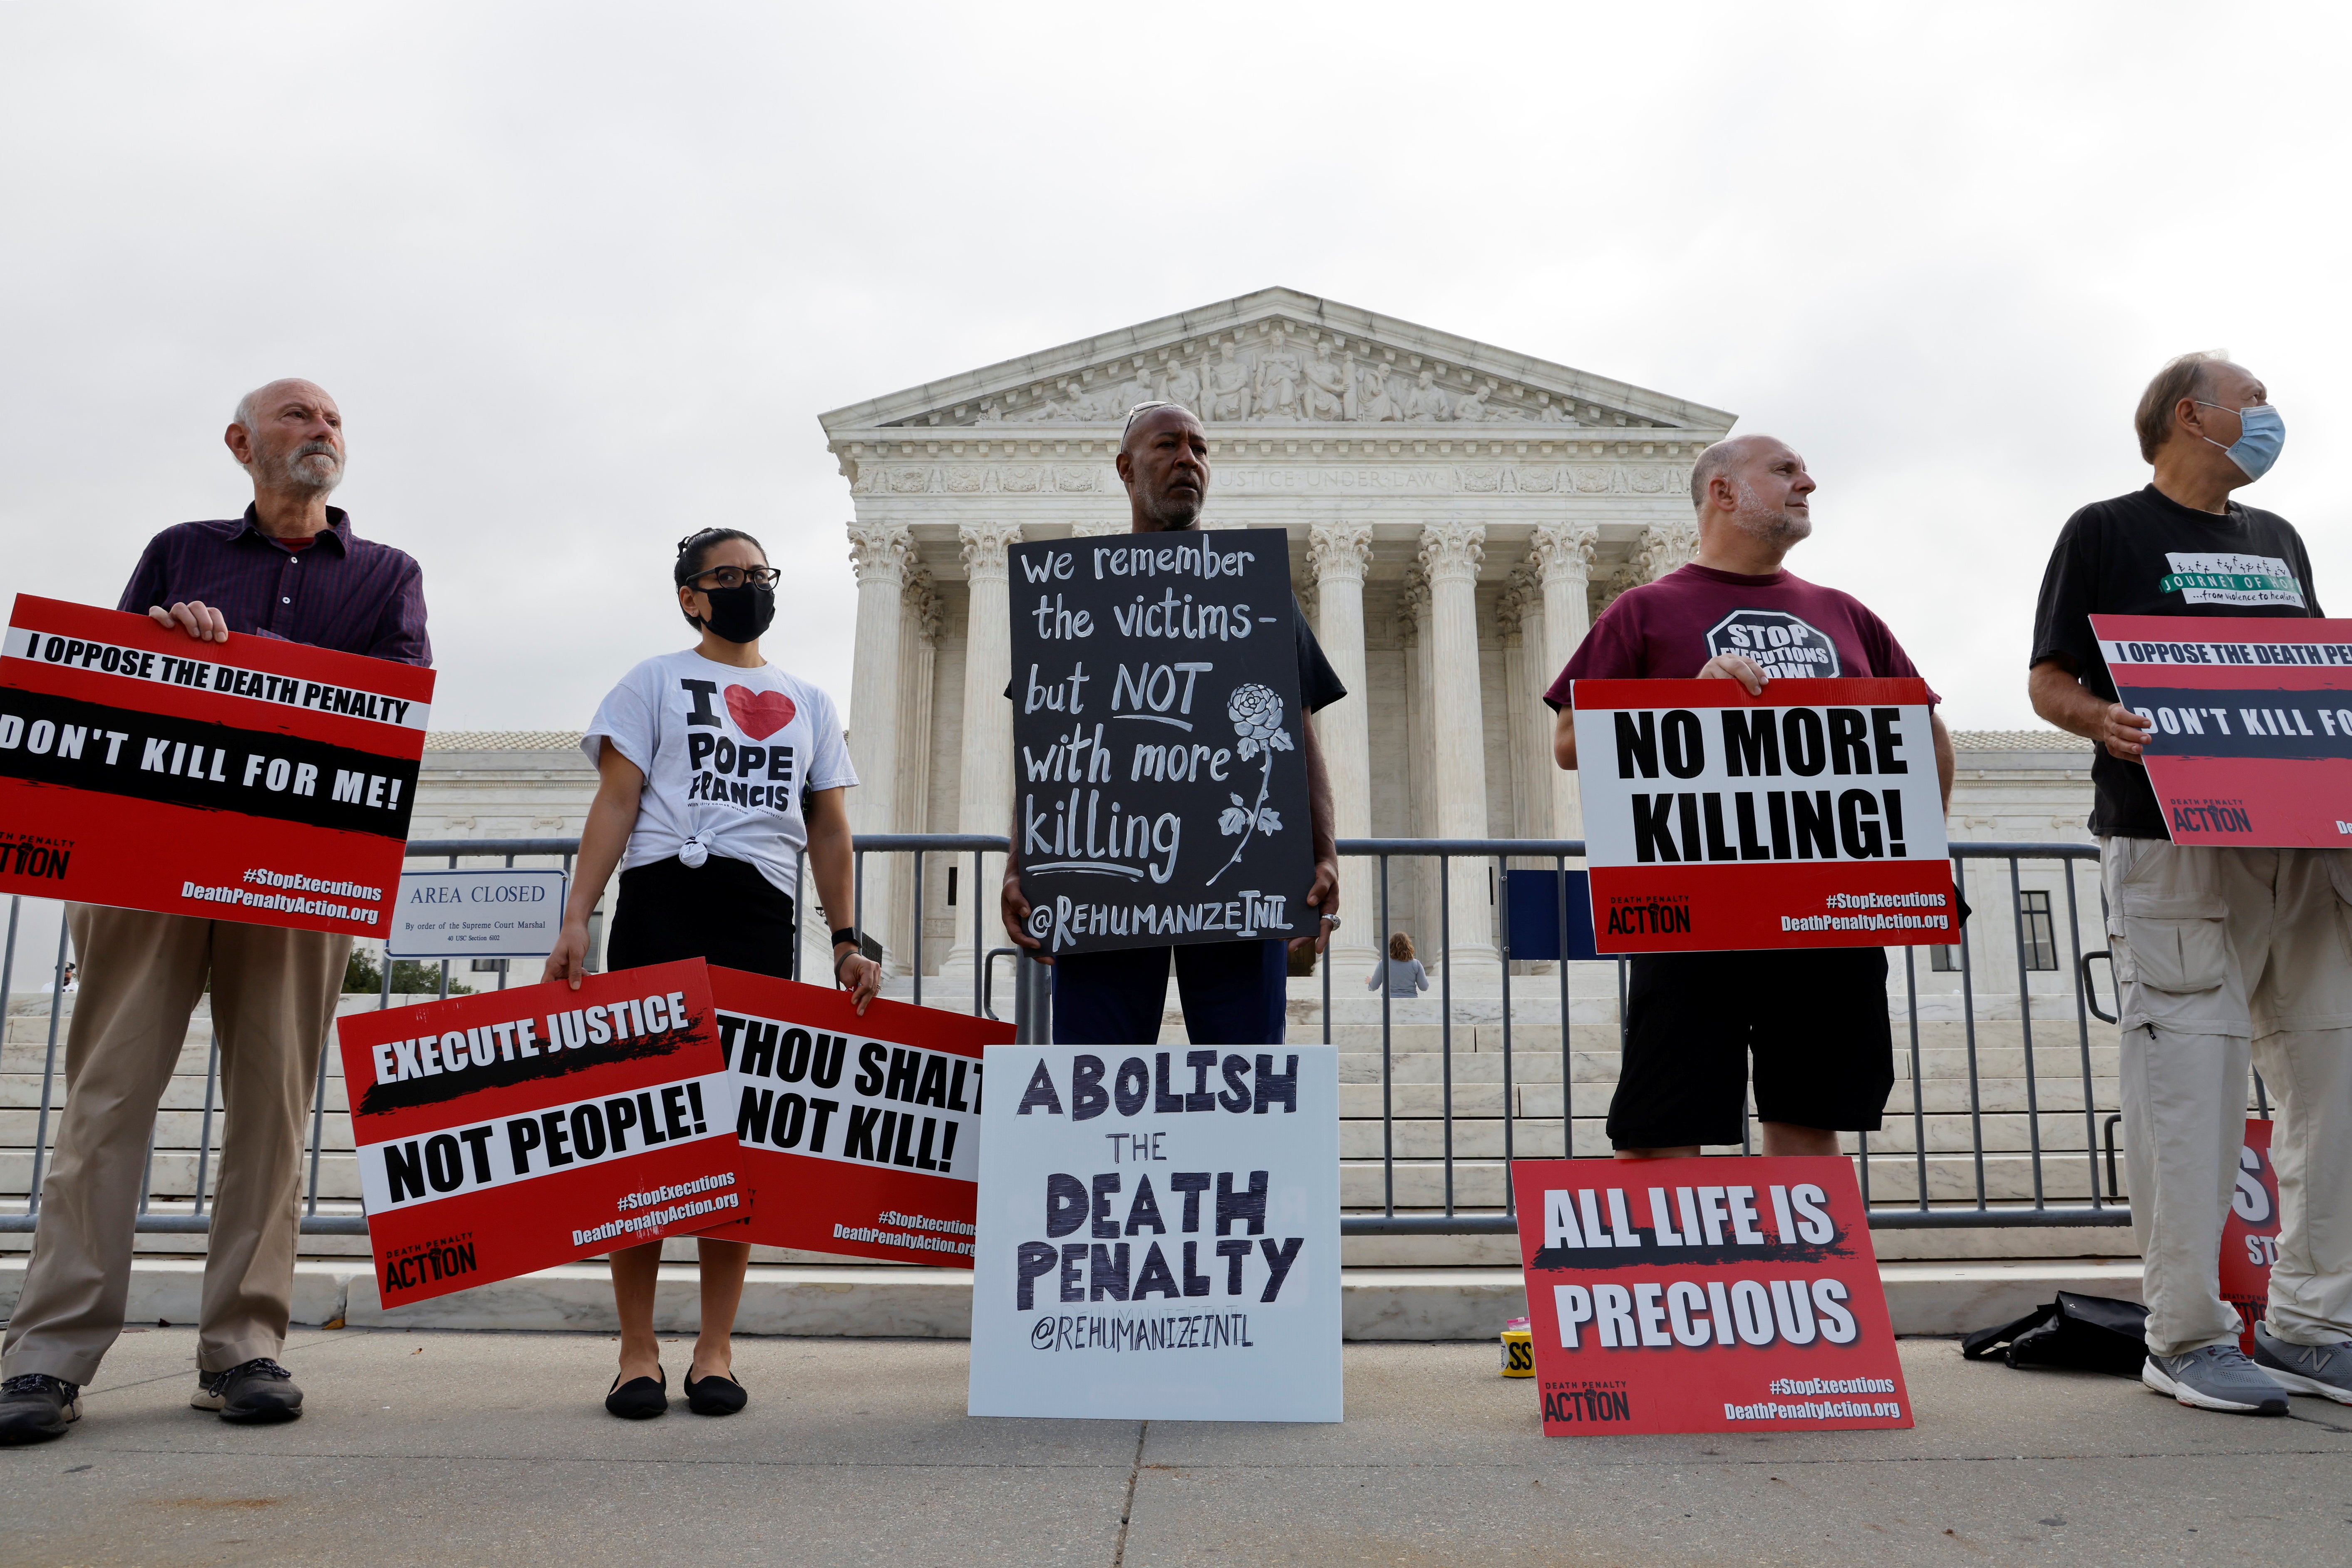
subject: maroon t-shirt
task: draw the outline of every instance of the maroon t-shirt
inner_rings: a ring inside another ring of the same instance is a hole
[[[1710,658],[1727,654],[1744,654],[1771,678],[1915,677],[1919,674],[1885,623],[1852,595],[1781,572],[1762,577],[1732,574],[1693,564],[1622,594],[1593,626],[1544,699],[1556,710],[1567,707],[1571,681],[1583,679],[1695,679]]]

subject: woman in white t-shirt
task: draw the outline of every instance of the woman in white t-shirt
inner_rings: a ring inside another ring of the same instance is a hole
[[[697,647],[645,659],[605,697],[581,744],[601,775],[585,826],[563,927],[542,978],[579,984],[588,950],[588,917],[617,865],[621,876],[605,956],[614,971],[688,958],[793,979],[793,903],[804,852],[833,936],[833,980],[853,993],[860,1014],[879,988],[880,968],[865,956],[855,928],[851,835],[843,794],[857,783],[832,700],[820,689],[764,662],[758,643],[774,617],[776,574],[755,539],[735,529],[705,529],[680,542],[674,574],[679,609],[701,635]],[[703,1415],[732,1415],[749,1397],[731,1375],[731,1328],[745,1279],[749,1244],[700,1239],[701,1327],[683,1386],[690,1409]],[[605,1401],[610,1413],[635,1420],[662,1414],[668,1403],[652,1319],[661,1243],[616,1249],[609,1256],[622,1329],[619,1372]]]

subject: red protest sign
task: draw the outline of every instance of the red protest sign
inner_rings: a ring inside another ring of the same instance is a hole
[[[19,595],[0,653],[0,891],[260,924],[380,935],[395,898],[435,679],[430,669],[250,635],[204,644],[139,616]]]
[[[2265,1317],[2271,1269],[2277,1260],[2280,1221],[2277,1179],[2270,1156],[2272,1121],[2252,1117],[2246,1121],[2237,1175],[2221,1248],[2219,1283],[2221,1296],[2236,1309],[2242,1320],[2241,1346],[2250,1356],[2253,1351],[2253,1324]]]
[[[1710,1158],[1643,1161],[1583,1160],[1517,1163],[1512,1175],[1545,1435],[1910,1427],[1913,1419],[1859,1192],[1850,1163],[1838,1157]]]
[[[588,976],[579,989],[547,984],[342,1017],[338,1022],[363,1197],[383,1302],[394,1307],[674,1235],[691,1234],[740,1216],[749,1202],[727,1113],[727,1082],[704,963],[694,960]]]
[[[727,1239],[947,1267],[971,1267],[975,1216],[983,1047],[1013,1040],[1012,1025],[877,999],[860,1018],[845,992],[713,966],[710,975],[744,1179],[770,1197],[722,1234]]]
[[[1755,698],[1735,680],[1582,680],[1571,687],[1596,948],[1601,953],[1950,942],[1958,928],[1925,682],[1910,679],[1774,679]]]
[[[2122,702],[2155,722],[2142,760],[2175,844],[2279,847],[2337,847],[2352,841],[2352,620],[2096,616],[2090,620]]]

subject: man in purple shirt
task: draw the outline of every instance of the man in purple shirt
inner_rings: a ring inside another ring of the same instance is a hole
[[[67,906],[80,980],[68,1037],[65,1104],[27,1274],[0,1350],[0,1445],[59,1436],[79,1415],[79,1388],[90,1381],[122,1325],[148,1140],[197,1002],[208,989],[226,1113],[202,1300],[195,1406],[234,1422],[276,1422],[299,1415],[302,1395],[278,1362],[290,1315],[305,1120],[352,945],[349,936],[88,905]],[[431,662],[419,567],[405,552],[354,535],[346,513],[325,503],[345,471],[341,411],[323,390],[303,380],[272,382],[240,401],[226,443],[253,481],[254,500],[239,520],[179,523],[151,540],[118,606],[206,642],[262,636],[420,665]]]
[[[1674,1157],[1742,1142],[1751,1054],[1755,1101],[1765,1155],[1837,1155],[1840,1131],[1877,1131],[1894,1079],[1884,948],[1837,948],[1637,954],[1630,963],[1625,1047],[1607,1125],[1618,1158]],[[1544,698],[1556,710],[1555,757],[1562,769],[1577,767],[1570,683],[1597,679],[1734,679],[1756,696],[1774,678],[1912,677],[1918,673],[1884,622],[1852,595],[1800,579],[1780,567],[1786,554],[1811,533],[1810,496],[1817,487],[1795,451],[1760,433],[1730,438],[1702,452],[1691,478],[1700,540],[1697,560],[1656,581],[1624,592],[1599,619]],[[1955,756],[1940,717],[1930,721],[1940,792],[1948,809]]]

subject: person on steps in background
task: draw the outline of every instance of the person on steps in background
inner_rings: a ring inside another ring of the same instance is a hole
[[[1377,964],[1366,982],[1367,990],[1378,989],[1385,977],[1390,997],[1410,999],[1430,987],[1424,968],[1417,959],[1412,939],[1404,931],[1396,931],[1390,940],[1388,958]]]
[[[736,529],[705,529],[678,542],[673,582],[680,611],[700,635],[698,647],[642,661],[605,697],[581,743],[601,777],[583,833],[576,879],[542,979],[579,985],[589,956],[588,921],[616,867],[621,878],[607,945],[606,966],[615,971],[687,959],[793,979],[793,901],[804,853],[832,933],[832,977],[863,1011],[880,987],[880,967],[864,954],[855,926],[851,834],[844,795],[856,782],[833,702],[823,690],[765,662],[759,645],[774,618],[777,574],[756,539]],[[682,1386],[691,1411],[719,1416],[742,1410],[749,1395],[731,1372],[731,1327],[745,1283],[749,1244],[699,1237],[701,1327]],[[622,1331],[618,1371],[604,1403],[614,1415],[636,1420],[661,1415],[668,1406],[653,1316],[662,1242],[615,1249],[609,1258]]]

